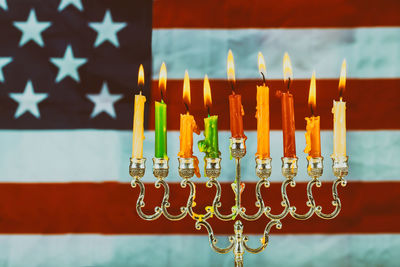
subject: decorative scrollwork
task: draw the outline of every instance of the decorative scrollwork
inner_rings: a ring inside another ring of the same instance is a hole
[[[261,217],[265,210],[265,206],[261,192],[261,188],[264,184],[264,187],[268,188],[270,186],[270,182],[268,180],[264,179],[261,179],[257,182],[255,190],[256,198],[257,199],[255,204],[259,209],[256,213],[252,215],[248,215],[244,212],[246,212],[246,208],[242,208],[242,212],[240,212],[240,216],[244,219],[249,221],[253,221],[258,219]]]
[[[155,213],[150,215],[145,214],[142,210],[142,209],[145,205],[144,199],[145,193],[145,187],[144,185],[139,178],[136,178],[132,180],[131,185],[134,189],[138,184],[140,191],[139,196],[136,205],[136,210],[138,214],[142,219],[147,220],[155,220],[161,216],[162,214],[162,209],[158,206],[155,207]],[[156,182],[155,186],[159,189],[159,187]]]
[[[267,206],[265,209],[265,214],[269,219],[274,220],[280,220],[286,217],[290,210],[290,203],[288,198],[286,189],[289,183],[291,187],[295,187],[296,185],[295,181],[291,178],[288,178],[282,183],[281,187],[281,191],[282,199],[281,206],[285,208],[284,209],[280,214],[276,215],[272,214],[271,211],[271,207]]]
[[[336,217],[339,213],[341,209],[341,202],[339,198],[337,188],[339,184],[343,187],[345,187],[347,183],[347,181],[342,177],[338,177],[340,178],[336,179],[332,186],[332,191],[333,199],[332,204],[335,208],[335,209],[332,213],[328,214],[326,214],[322,212],[322,208],[321,206],[317,206],[314,212],[318,215],[317,216],[323,219],[332,219]]]
[[[225,254],[233,250],[235,244],[234,242],[235,238],[231,236],[229,239],[230,244],[229,246],[225,248],[221,248],[217,246],[217,243],[218,241],[213,232],[211,225],[206,221],[197,221],[195,225],[196,229],[199,230],[201,229],[201,226],[205,227],[207,231],[208,232],[210,245],[214,251],[221,254]]]
[[[306,220],[308,219],[314,214],[316,207],[315,201],[313,197],[312,188],[315,184],[318,187],[322,186],[321,185],[321,181],[317,178],[315,178],[308,182],[307,187],[307,194],[308,200],[306,204],[309,208],[309,210],[304,214],[300,214],[296,213],[296,207],[294,206],[290,207],[290,213],[293,218],[300,220]]]
[[[281,229],[282,225],[280,221],[278,220],[271,220],[266,226],[262,238],[260,238],[261,245],[257,248],[254,249],[248,246],[247,243],[249,239],[248,240],[248,236],[245,236],[243,239],[244,242],[243,245],[246,250],[247,251],[254,254],[258,253],[262,251],[267,247],[269,239],[269,233],[272,227],[275,226],[277,230],[278,229]]]

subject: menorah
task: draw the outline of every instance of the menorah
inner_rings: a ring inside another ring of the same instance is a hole
[[[183,189],[189,186],[190,192],[186,206],[180,207],[180,214],[174,215],[168,211],[170,194],[169,186],[165,180],[169,172],[168,159],[160,158],[153,158],[153,173],[156,178],[155,187],[159,188],[163,185],[164,193],[161,206],[156,206],[153,214],[146,214],[141,210],[144,206],[145,187],[141,179],[145,173],[145,158],[130,158],[129,174],[133,177],[131,184],[134,188],[139,185],[140,191],[136,206],[137,213],[143,220],[155,220],[163,215],[168,219],[174,221],[180,220],[189,215],[195,222],[195,229],[200,230],[202,226],[207,230],[211,248],[218,253],[225,254],[233,251],[235,266],[243,266],[243,256],[245,252],[258,253],[264,250],[268,244],[270,231],[274,226],[280,230],[282,226],[281,221],[289,214],[297,220],[307,220],[314,214],[323,219],[333,219],[338,215],[341,209],[341,204],[338,194],[338,185],[346,186],[345,177],[348,173],[348,157],[332,157],[332,165],[333,173],[337,179],[333,182],[332,189],[334,212],[327,214],[322,212],[322,207],[316,204],[312,190],[314,185],[320,187],[322,183],[319,179],[323,172],[323,157],[308,157],[307,172],[311,179],[307,185],[307,205],[309,209],[305,214],[297,214],[295,206],[291,206],[287,193],[287,186],[295,187],[296,183],[294,179],[297,175],[298,167],[297,158],[282,157],[282,174],[285,178],[281,186],[282,203],[283,211],[278,214],[272,213],[271,208],[265,205],[261,191],[262,186],[267,188],[271,185],[268,179],[272,172],[271,158],[260,159],[256,157],[256,174],[259,179],[255,187],[256,201],[255,205],[259,210],[254,214],[247,214],[241,203],[241,194],[244,189],[244,185],[241,181],[241,159],[246,153],[245,138],[231,138],[230,152],[236,166],[236,176],[232,186],[235,196],[235,204],[231,209],[231,214],[222,214],[219,209],[222,205],[220,200],[222,193],[221,186],[217,179],[221,171],[221,158],[205,158],[205,175],[208,179],[205,185],[209,188],[216,187],[216,193],[212,205],[206,207],[206,214],[197,214],[193,212],[196,184],[190,180],[194,175],[195,169],[195,163],[193,158],[179,158],[179,175],[183,178],[180,184]],[[257,220],[264,215],[270,220],[267,224],[260,240],[261,244],[256,248],[251,248],[247,243],[249,239],[243,232],[243,225],[240,220],[236,220],[239,216],[243,219],[249,221]],[[234,221],[234,235],[229,237],[229,245],[224,248],[219,247],[211,225],[207,220],[213,216],[224,221]]]

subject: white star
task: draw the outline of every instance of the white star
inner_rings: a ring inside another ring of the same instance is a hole
[[[89,26],[94,29],[97,33],[98,34],[95,42],[94,47],[97,47],[104,42],[108,40],[110,42],[116,47],[119,47],[119,44],[117,36],[117,32],[121,30],[125,27],[127,23],[123,22],[115,22],[115,23],[112,21],[111,12],[107,10],[103,19],[103,22],[93,22],[89,23]]]
[[[0,82],[4,82],[3,67],[10,63],[11,61],[12,63],[12,58],[10,57],[0,57]]]
[[[8,10],[8,8],[6,0],[0,0],[0,7],[4,9],[4,10]]]
[[[18,107],[14,116],[16,118],[20,117],[22,115],[27,111],[37,118],[40,118],[40,113],[38,107],[38,103],[42,101],[46,98],[48,94],[46,93],[34,93],[32,82],[29,79],[23,93],[9,93],[9,95],[14,101],[18,102]]]
[[[59,3],[58,11],[60,12],[68,6],[72,4],[73,5],[78,9],[78,10],[83,11],[83,8],[81,0],[61,0],[60,5]]]
[[[78,70],[79,67],[87,62],[87,58],[74,58],[73,51],[71,45],[68,45],[64,54],[64,58],[50,58],[50,61],[60,69],[56,78],[56,82],[59,82],[66,77],[69,76],[73,79],[78,82],[80,81]]]
[[[105,112],[113,118],[115,119],[116,117],[114,106],[114,102],[116,102],[124,96],[121,94],[110,94],[109,91],[108,86],[106,82],[103,82],[102,88],[100,93],[98,94],[87,94],[87,98],[89,98],[95,105],[91,115],[91,118],[96,117],[99,113],[104,112]]]
[[[42,31],[46,30],[47,28],[51,26],[52,22],[38,22],[35,11],[34,9],[31,9],[28,17],[27,21],[23,22],[13,22],[14,26],[18,28],[22,32],[22,36],[20,41],[19,46],[22,46],[28,42],[28,41],[32,40],[42,47],[44,46],[44,43],[41,35]]]

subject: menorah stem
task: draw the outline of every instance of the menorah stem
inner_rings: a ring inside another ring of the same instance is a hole
[[[236,163],[236,169],[235,190],[235,204],[237,213],[239,213],[241,206],[241,171],[240,162],[240,158],[237,158],[235,159]]]

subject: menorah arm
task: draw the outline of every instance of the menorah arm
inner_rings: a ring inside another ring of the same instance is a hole
[[[232,220],[236,217],[237,213],[237,211],[236,210],[232,210],[232,213],[227,215],[221,214],[218,209],[222,205],[220,201],[221,195],[221,186],[219,182],[215,179],[212,179],[208,182],[212,184],[216,187],[216,195],[213,201],[213,210],[216,217],[221,220],[228,221]]]
[[[276,215],[272,214],[271,211],[271,207],[267,206],[265,209],[265,214],[269,219],[274,220],[280,220],[286,217],[289,212],[290,208],[290,205],[286,189],[289,184],[292,186],[290,187],[295,187],[296,184],[293,178],[288,178],[282,183],[281,187],[281,191],[282,199],[281,205],[285,208],[284,209],[280,214]]]
[[[290,213],[293,218],[300,220],[306,220],[310,218],[313,215],[316,208],[315,199],[314,201],[312,190],[312,188],[315,184],[318,188],[319,187],[321,186],[321,182],[318,178],[314,178],[308,182],[307,187],[307,194],[308,200],[306,204],[309,208],[308,212],[304,214],[300,214],[296,213],[296,207],[294,206],[290,207]]]
[[[184,218],[187,214],[188,213],[186,205],[180,208],[181,213],[177,215],[173,215],[168,212],[168,208],[170,207],[169,197],[170,193],[168,184],[162,179],[159,179],[156,183],[156,187],[158,184],[158,188],[161,184],[164,187],[165,191],[161,206],[162,210],[162,212],[167,219],[174,221],[180,220]],[[191,187],[189,199],[193,195],[193,191]],[[183,186],[182,181],[181,186],[184,187],[187,185]]]
[[[339,213],[341,209],[341,203],[338,194],[337,188],[339,184],[343,187],[345,187],[347,183],[347,181],[342,177],[338,177],[335,181],[332,186],[332,190],[333,198],[332,204],[335,208],[335,209],[332,213],[328,214],[326,214],[322,212],[322,208],[321,206],[317,206],[315,210],[315,212],[320,218],[325,219],[332,219],[336,217]]]
[[[210,245],[214,251],[221,254],[225,254],[231,251],[232,251],[235,244],[233,236],[229,238],[230,245],[229,246],[225,248],[221,248],[216,245],[218,241],[215,236],[212,229],[211,225],[206,221],[197,221],[195,225],[196,229],[199,230],[201,229],[201,226],[204,226],[208,232]]]
[[[261,245],[257,248],[254,249],[249,247],[247,244],[248,240],[248,236],[245,236],[243,239],[244,242],[243,243],[244,248],[249,252],[254,254],[258,253],[262,251],[267,247],[269,239],[269,233],[272,227],[275,226],[276,226],[277,229],[281,229],[282,225],[280,221],[278,220],[272,220],[266,225],[263,236],[260,240],[261,241]]]
[[[264,179],[261,179],[257,182],[255,190],[256,198],[257,200],[255,204],[259,209],[256,213],[252,215],[248,215],[245,213],[246,209],[244,207],[240,213],[240,216],[244,219],[245,219],[249,221],[253,221],[258,219],[261,217],[265,210],[265,205],[262,197],[261,190],[262,185],[264,185],[267,189],[270,185],[270,184],[268,180]]]
[[[138,199],[136,205],[136,209],[137,213],[142,219],[147,220],[155,220],[161,216],[162,214],[162,209],[158,206],[154,207],[155,212],[154,214],[148,215],[143,212],[142,209],[145,205],[144,199],[145,193],[145,186],[143,182],[138,178],[134,178],[131,183],[131,185],[134,189],[138,184],[140,191]],[[155,187],[158,188],[161,186],[156,182]],[[164,192],[164,197],[166,193],[167,192]]]

